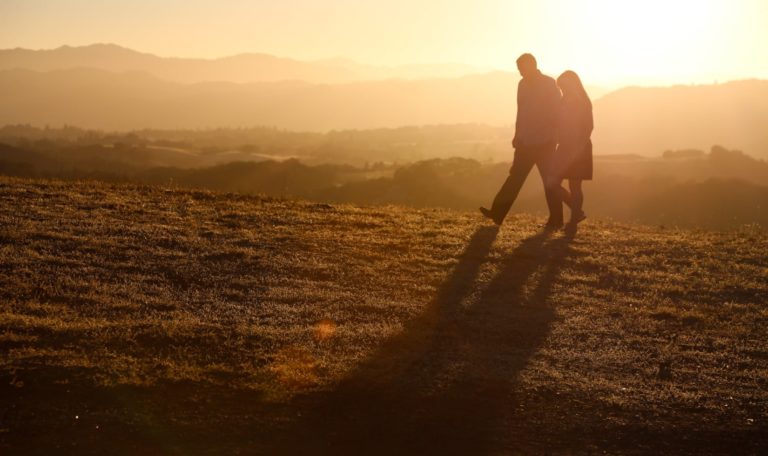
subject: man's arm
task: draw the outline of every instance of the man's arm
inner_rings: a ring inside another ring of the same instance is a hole
[[[522,89],[521,91],[522,81],[521,79],[518,84],[517,91],[516,101],[517,105],[516,108],[516,112],[515,133],[512,142],[513,147],[516,149],[519,147],[518,134],[520,123],[520,119],[521,95]]]

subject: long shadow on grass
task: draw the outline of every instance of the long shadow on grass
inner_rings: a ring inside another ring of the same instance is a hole
[[[548,334],[555,312],[548,298],[561,265],[570,252],[567,238],[550,239],[544,232],[528,238],[502,259],[497,275],[489,282],[478,281],[477,277],[497,234],[496,228],[483,227],[474,234],[451,275],[441,287],[435,300],[424,313],[362,364],[330,393],[299,399],[300,409],[310,411],[278,437],[278,443],[268,452],[281,454],[485,454],[515,449],[515,387],[519,374]]]

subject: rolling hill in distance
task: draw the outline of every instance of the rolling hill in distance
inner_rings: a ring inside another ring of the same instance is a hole
[[[664,87],[629,87],[611,93],[598,100],[594,106],[596,129],[594,135],[595,149],[615,153],[647,154],[651,151],[656,153],[668,149],[699,148],[704,149],[713,144],[727,144],[732,147],[746,151],[755,156],[768,157],[768,131],[765,127],[768,123],[768,80],[744,80],[720,84]]]
[[[508,73],[495,73],[457,78],[370,81],[330,85],[291,81],[240,84],[227,82],[184,84],[162,80],[148,74],[136,72],[114,73],[101,70],[82,68],[39,73],[31,70],[11,70],[0,72],[0,93],[6,94],[6,101],[0,109],[0,123],[67,124],[110,130],[128,130],[148,127],[166,129],[265,125],[294,130],[323,131],[333,129],[361,129],[375,127],[471,122],[475,119],[492,124],[508,123],[514,118],[516,77]]]
[[[63,47],[51,51],[0,50],[0,90],[5,102],[0,107],[0,124],[69,125],[119,131],[147,128],[168,129],[267,126],[302,131],[384,128],[414,125],[476,123],[492,125],[511,125],[514,121],[517,74],[502,71],[488,72],[465,66],[427,65],[397,68],[372,67],[344,59],[304,62],[259,54],[247,54],[214,60],[162,58],[113,45],[96,45],[77,48]],[[607,94],[603,88],[587,87],[594,101],[596,128],[593,138],[596,154],[632,154],[655,156],[668,149],[698,148],[704,150],[718,143],[760,157],[768,157],[768,134],[762,126],[768,124],[768,80],[747,80],[708,85],[660,87],[628,87]]]
[[[319,83],[340,83],[364,80],[395,78],[411,79],[433,77],[453,77],[485,72],[490,69],[461,64],[418,64],[387,67],[363,64],[346,58],[333,58],[314,61],[302,61],[260,53],[241,54],[215,59],[176,58],[162,57],[133,50],[113,44],[95,44],[81,47],[62,46],[51,50],[32,50],[19,48],[0,51],[0,69],[26,68],[41,71],[48,71],[83,67],[94,68],[117,72],[142,71],[170,81],[189,83],[211,81],[226,81],[239,83],[296,80]]]

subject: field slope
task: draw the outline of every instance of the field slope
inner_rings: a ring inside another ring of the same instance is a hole
[[[122,454],[507,454],[583,453],[666,454],[767,454],[768,433],[768,238],[760,230],[719,233],[683,231],[588,220],[575,238],[540,233],[535,217],[515,216],[499,230],[482,222],[475,213],[322,204],[153,187],[0,178],[0,451],[4,454],[99,453]]]

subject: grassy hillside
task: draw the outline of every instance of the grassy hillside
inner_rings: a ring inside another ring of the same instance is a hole
[[[152,187],[0,178],[0,453],[191,454],[509,454],[513,453],[764,454],[768,448],[768,237],[759,231],[716,233],[669,230],[588,220],[575,238],[541,234],[533,217],[515,216],[499,230],[467,212],[331,205]]]

